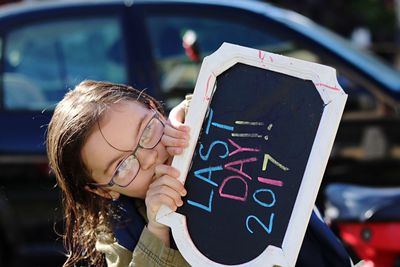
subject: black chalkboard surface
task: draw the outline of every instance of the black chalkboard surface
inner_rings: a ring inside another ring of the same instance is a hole
[[[193,158],[193,164],[186,180],[185,185],[189,193],[184,201],[185,205],[177,212],[187,216],[188,230],[195,245],[205,256],[216,262],[226,264],[239,264],[250,261],[263,252],[268,245],[281,246],[296,198],[323,110],[324,104],[312,82],[243,64],[237,64],[217,77],[216,90],[211,102]]]
[[[171,227],[178,246],[184,257],[194,266],[225,266],[229,265],[252,266],[292,266],[295,262],[337,128],[343,109],[346,96],[337,83],[327,85],[322,79],[327,67],[224,43],[214,58],[219,65],[209,59],[209,65],[200,72],[199,79],[188,115],[196,136],[191,148],[181,160],[174,161],[173,165],[183,169],[185,186],[188,192],[184,199],[184,205],[175,212],[165,212],[159,219]],[[268,248],[277,248],[283,253],[272,252]],[[335,108],[333,101],[339,102]]]

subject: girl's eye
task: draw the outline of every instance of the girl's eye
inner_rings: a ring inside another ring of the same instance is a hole
[[[143,146],[145,146],[150,142],[152,134],[154,122],[154,120],[152,120],[146,127],[143,132],[140,140],[140,144]]]
[[[123,161],[121,162],[115,173],[115,177],[122,178],[126,176],[129,173],[133,163],[136,159],[134,155],[132,155],[128,157]]]

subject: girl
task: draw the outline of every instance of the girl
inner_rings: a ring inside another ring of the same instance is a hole
[[[63,194],[65,218],[65,227],[64,242],[69,255],[64,266],[75,266],[80,263],[93,266],[189,266],[174,247],[168,228],[156,222],[155,216],[161,204],[166,204],[174,211],[183,204],[181,197],[186,195],[185,187],[176,179],[180,173],[170,165],[173,156],[179,154],[188,143],[188,128],[180,123],[184,118],[185,101],[173,110],[172,119],[174,126],[164,118],[160,104],[151,97],[128,86],[103,82],[85,81],[67,94],[57,106],[48,128],[47,149],[49,160]],[[327,266],[334,267],[352,266],[351,261],[342,245],[319,217],[313,212],[295,267]]]
[[[166,204],[173,210],[183,204],[181,198],[186,192],[183,186],[177,179],[179,172],[170,165],[172,156],[181,153],[188,142],[188,128],[178,123],[176,129],[165,119],[161,105],[150,96],[129,86],[104,82],[84,81],[66,95],[56,108],[48,128],[47,149],[49,161],[63,195],[65,222],[64,244],[68,252],[68,259],[63,266],[72,266],[84,262],[89,265],[98,266],[144,266],[184,266],[188,265],[176,250],[170,248],[169,228],[156,222],[155,216],[161,204]],[[183,110],[182,104],[178,109],[178,113]]]

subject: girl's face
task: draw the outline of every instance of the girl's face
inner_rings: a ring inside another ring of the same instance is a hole
[[[111,105],[107,110],[102,118],[99,122],[99,127],[95,126],[92,130],[81,150],[81,157],[85,165],[95,182],[101,184],[107,184],[115,172],[121,161],[131,154],[134,149],[138,146],[140,139],[147,125],[154,116],[154,111],[147,108],[139,102],[133,101],[125,101]],[[163,144],[160,142],[152,149],[147,149],[137,148],[135,155],[140,163],[140,167],[136,177],[127,187],[122,187],[115,185],[109,187],[93,189],[87,189],[102,196],[109,197],[112,195],[116,197],[120,194],[144,199],[149,186],[155,178],[155,166],[159,164],[164,164],[169,160],[169,156]]]

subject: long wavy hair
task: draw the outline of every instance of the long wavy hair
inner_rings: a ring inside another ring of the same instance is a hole
[[[108,199],[99,196],[84,189],[86,184],[93,181],[83,163],[80,151],[90,133],[109,106],[120,101],[137,101],[148,107],[155,107],[160,113],[164,114],[161,104],[151,97],[143,92],[126,85],[86,80],[82,82],[66,94],[62,101],[58,103],[48,127],[47,136],[47,153],[50,166],[55,175],[58,185],[62,192],[62,199],[64,211],[64,230],[63,237],[64,245],[67,251],[67,259],[63,267],[74,266],[80,262],[85,262],[90,265],[97,266],[105,266],[105,256],[95,250],[98,229],[111,232],[110,220],[115,208]]]

